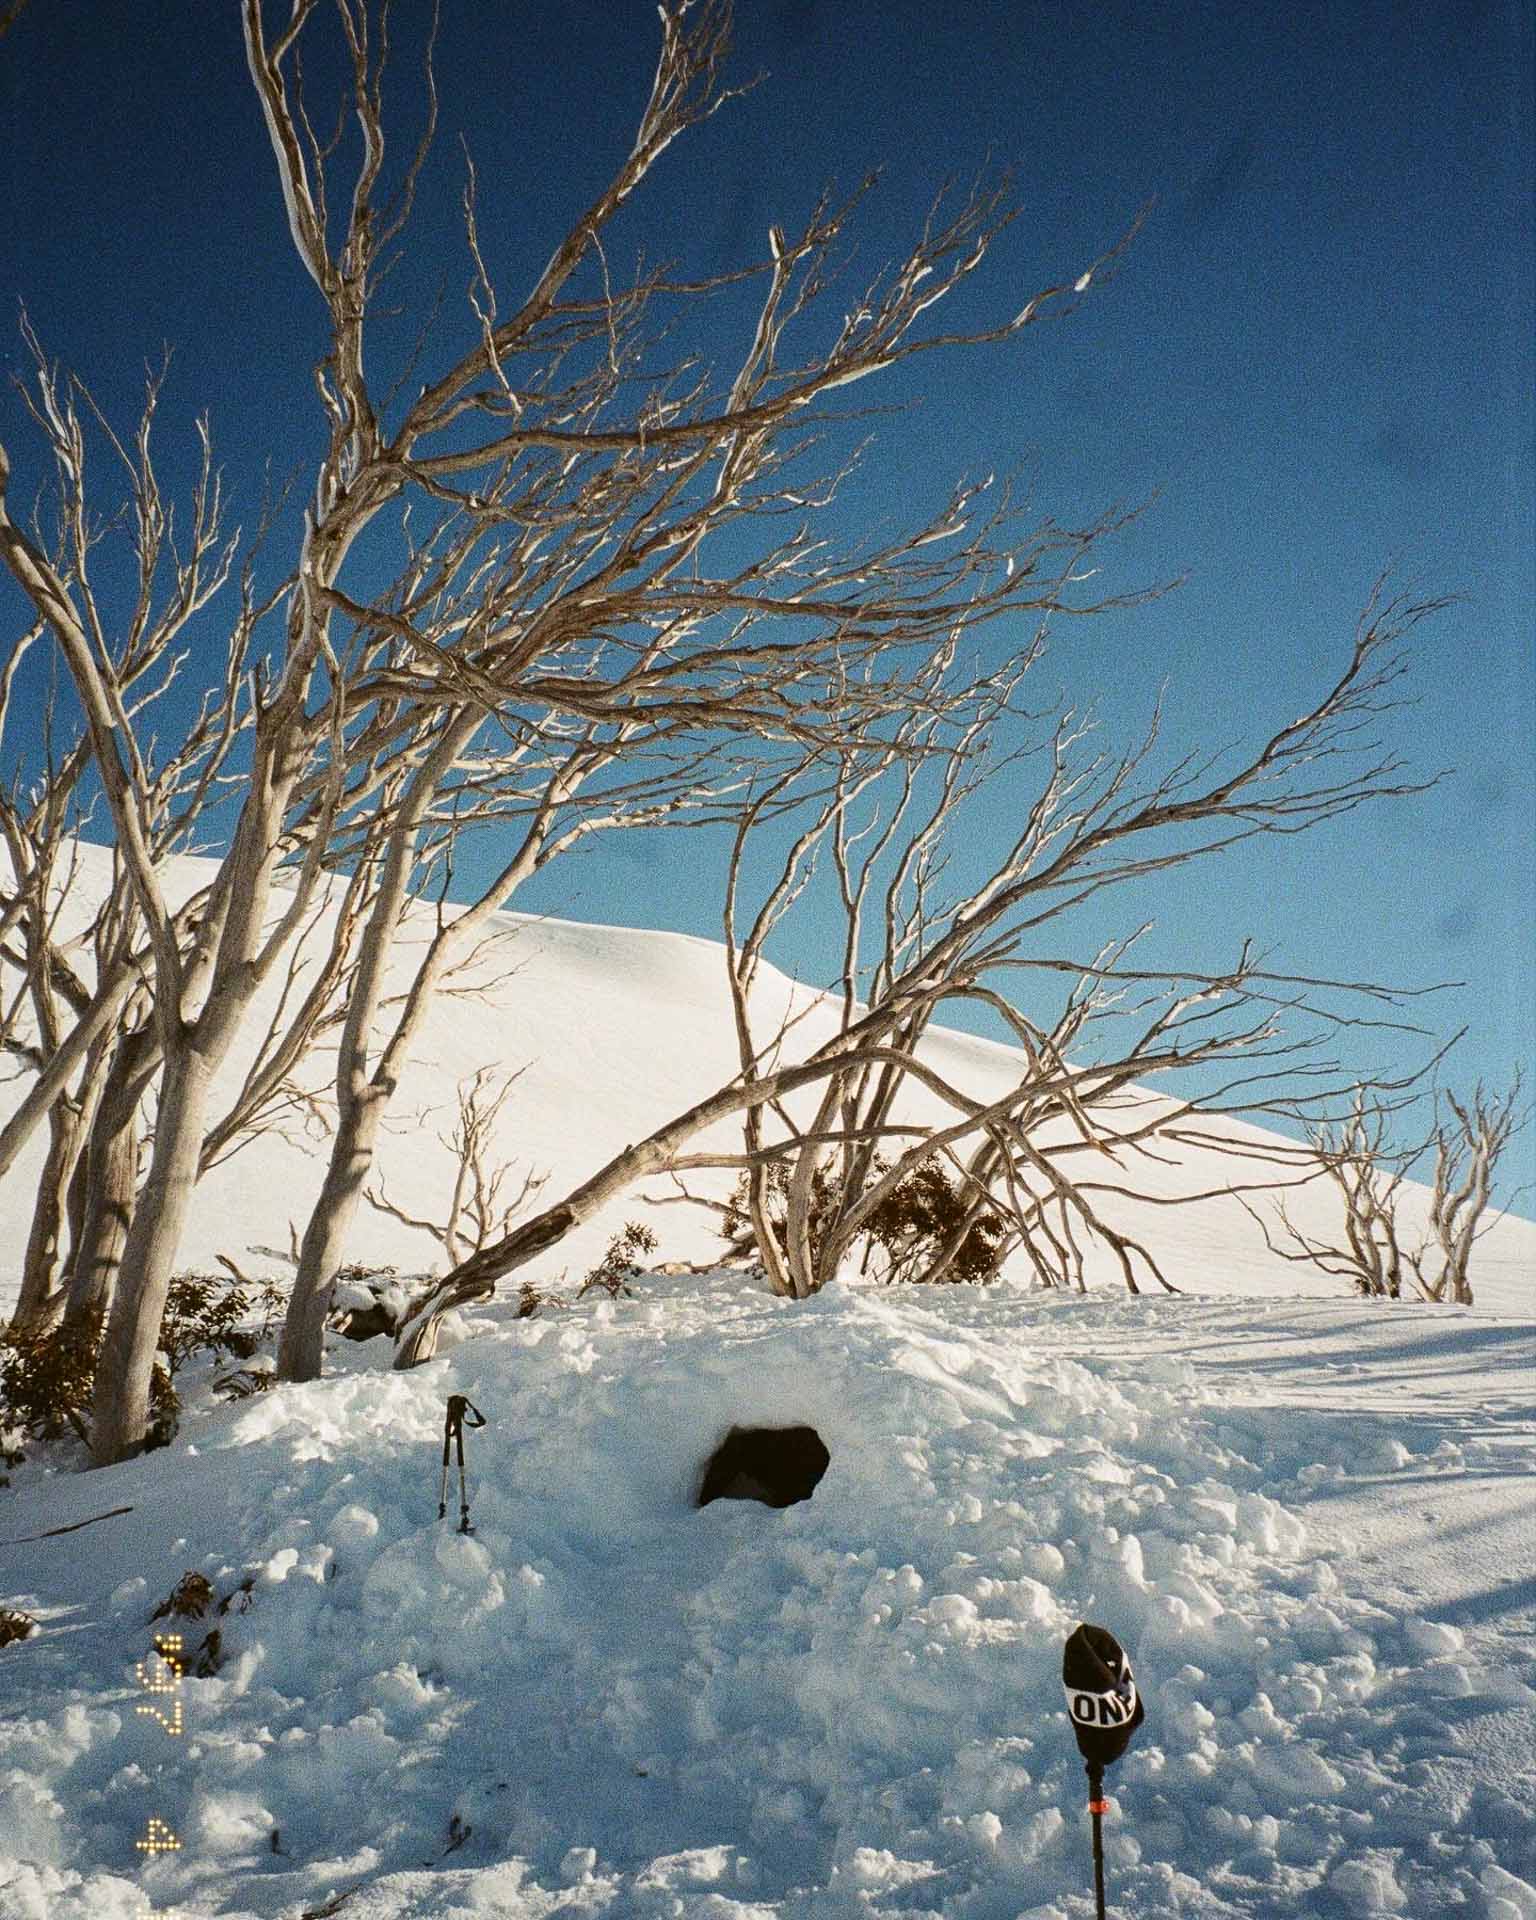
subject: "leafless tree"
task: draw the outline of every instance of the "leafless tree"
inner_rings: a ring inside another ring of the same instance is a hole
[[[1441,1091],[1428,1139],[1411,1145],[1394,1144],[1395,1105],[1374,1089],[1359,1088],[1346,1120],[1311,1130],[1311,1163],[1332,1186],[1343,1216],[1337,1231],[1305,1230],[1282,1200],[1273,1222],[1249,1206],[1271,1252],[1283,1259],[1344,1280],[1363,1297],[1412,1298],[1473,1304],[1472,1258],[1478,1240],[1499,1215],[1489,1216],[1493,1178],[1506,1145],[1530,1118],[1518,1071],[1505,1093],[1493,1095],[1480,1082],[1468,1098]],[[1426,1154],[1433,1157],[1433,1176],[1426,1195],[1411,1176]]]
[[[324,1301],[372,1157],[374,1136],[443,964],[528,875],[599,826],[651,824],[718,808],[735,775],[698,759],[697,739],[815,740],[878,723],[903,699],[906,675],[953,627],[1047,600],[1038,563],[1082,548],[1084,535],[1042,537],[1022,569],[987,539],[1008,521],[1007,506],[979,518],[972,489],[896,539],[838,555],[813,531],[839,477],[805,469],[822,397],[931,348],[1008,337],[1085,292],[1094,270],[1041,292],[1009,320],[971,335],[920,332],[919,320],[976,267],[1013,212],[997,189],[935,213],[899,269],[874,284],[852,313],[827,316],[829,268],[854,206],[824,202],[796,235],[770,230],[767,258],[692,284],[653,268],[616,282],[602,238],[666,147],[723,105],[728,8],[664,6],[661,55],[632,146],[608,184],[570,229],[530,291],[506,309],[482,251],[472,173],[465,203],[474,344],[419,394],[381,457],[440,513],[392,592],[364,607],[329,582],[319,596],[371,647],[388,647],[388,670],[353,684],[441,704],[441,729],[401,805],[386,891],[376,910],[338,1069],[339,1124],[325,1189],[312,1217],[283,1340],[281,1367],[289,1378],[317,1372]],[[542,787],[523,785],[525,836],[495,877],[427,955],[389,1039],[369,1058],[375,999],[434,808],[465,790],[465,761],[496,781],[529,750],[547,770]],[[260,8],[247,0],[247,41],[299,252],[331,304],[338,340],[346,317],[326,281],[325,156],[312,141],[288,66],[314,8],[302,6],[277,42],[264,39]],[[725,370],[660,357],[682,317],[757,281],[762,293]],[[360,7],[340,5],[366,159],[353,205],[385,147],[378,88],[381,65]],[[337,353],[353,413],[368,391],[360,365]],[[726,537],[743,521],[754,529],[748,558],[730,560]],[[354,229],[337,262],[362,254],[370,236]],[[351,294],[359,327],[367,293]],[[595,780],[599,806],[579,804]]]
[[[598,832],[687,822],[699,825],[716,817],[734,781],[716,751],[671,746],[672,723],[604,725],[549,716],[508,734],[489,755],[475,744],[486,728],[479,700],[446,710],[441,730],[407,780],[384,829],[380,875],[349,988],[337,1054],[334,1135],[325,1177],[305,1232],[279,1349],[279,1374],[287,1380],[318,1377],[329,1294],[374,1159],[381,1127],[436,994],[489,932],[495,914],[527,879]],[[439,898],[433,930],[386,1018],[386,990],[404,919],[425,875],[438,868],[446,891],[459,836],[474,827],[493,829],[505,846],[467,905]]]
[[[73,1321],[109,1311],[140,1188],[144,1152],[153,1136],[153,1096],[162,1063],[153,1002],[139,959],[138,990],[123,1003],[115,1024],[97,1036],[85,1055],[77,1093],[60,1093],[47,1115],[54,1140],[67,1132],[74,1145],[73,1173],[68,1185],[69,1245],[61,1286],[44,1311]],[[318,957],[301,937],[289,955],[279,1005],[236,1097],[204,1137],[200,1172],[297,1114],[314,1124],[315,1096],[296,1079],[297,1064],[339,1016],[357,936],[356,896],[366,880],[361,868],[323,902],[331,937]],[[33,1245],[41,1244],[41,1226],[59,1215],[57,1149],[52,1146],[34,1210]],[[93,930],[98,980],[125,965],[122,948],[109,953],[99,934],[106,915],[98,915]],[[71,973],[69,1006],[88,1015],[95,1000]],[[106,898],[106,909],[125,905],[121,872]],[[184,938],[196,922],[195,902],[179,916]],[[54,1056],[44,1049],[31,1049],[38,1065]],[[18,1314],[27,1309],[28,1289],[24,1282]],[[50,981],[61,978],[57,961],[50,967]]]
[[[1351,1018],[1339,996],[1265,973],[1246,947],[1222,978],[1148,974],[1133,967],[1131,939],[1076,965],[1041,945],[1087,896],[1229,844],[1238,794],[1259,794],[1288,756],[1299,779],[1280,809],[1245,812],[1240,833],[1289,830],[1368,796],[1408,791],[1390,762],[1362,757],[1357,788],[1301,773],[1312,750],[1330,761],[1392,685],[1394,647],[1430,606],[1378,604],[1361,628],[1351,672],[1285,747],[1272,740],[1238,779],[1183,765],[1134,792],[1156,738],[1119,761],[1083,758],[1083,730],[1066,714],[1044,738],[1028,730],[1007,755],[990,756],[1032,655],[997,683],[977,682],[970,714],[913,721],[927,752],[842,766],[743,936],[736,927],[742,852],[755,823],[744,818],[731,865],[725,949],[744,1082],[782,1055],[783,1035],[762,1047],[750,1021],[750,994],[768,937],[811,882],[817,852],[827,850],[844,924],[843,963],[833,996],[839,1031],[883,1008],[894,1020],[878,1051],[854,1050],[825,1076],[814,1109],[797,1116],[780,1102],[747,1109],[741,1156],[692,1155],[674,1166],[740,1165],[759,1258],[775,1290],[799,1298],[826,1285],[916,1176],[953,1181],[966,1199],[921,1279],[947,1278],[983,1221],[1007,1220],[996,1257],[1018,1249],[1044,1284],[1084,1284],[1086,1246],[1108,1248],[1132,1292],[1137,1268],[1169,1286],[1151,1249],[1112,1222],[1126,1200],[1142,1200],[1135,1165],[1165,1155],[1193,1123],[1194,1101],[1144,1098],[1146,1083],[1241,1061],[1241,1073],[1200,1093],[1205,1115],[1236,1105],[1249,1112],[1335,1105],[1351,1081],[1320,1043]],[[1020,1079],[1002,1097],[983,1102],[943,1077],[919,1043],[945,1008],[985,1007],[1019,1051]],[[1023,832],[979,883],[946,892],[947,873],[980,837],[987,814],[1007,811],[1025,820]],[[1019,791],[1033,757],[1050,769],[1033,794]],[[1055,1016],[1042,1019],[1052,977],[1066,982]],[[1172,854],[1155,850],[1176,817],[1184,833]],[[928,1101],[921,1121],[913,1106],[919,1088]]]
[[[221,488],[204,428],[202,465],[187,524],[178,534],[157,482],[150,444],[159,384],[153,382],[136,438],[126,447],[97,414],[97,423],[125,476],[129,535],[137,561],[138,595],[120,618],[99,591],[95,549],[100,529],[88,483],[90,397],[38,356],[28,403],[51,458],[62,534],[51,547],[18,524],[8,508],[9,459],[0,448],[0,555],[47,628],[67,669],[153,973],[153,1003],[163,1064],[149,1192],[154,1201],[137,1208],[123,1259],[136,1284],[117,1296],[98,1374],[97,1457],[109,1460],[142,1440],[155,1341],[201,1149],[208,1083],[263,972],[282,943],[262,952],[266,890],[279,853],[271,812],[281,813],[299,768],[288,745],[275,792],[257,755],[239,848],[194,921],[168,899],[163,886],[168,771],[143,727],[133,688],[138,663],[146,658],[173,675],[185,659],[174,651],[178,637],[229,585],[236,549],[225,529]],[[228,774],[229,756],[250,711],[244,696],[245,650],[261,613],[246,572],[220,671],[194,725],[200,748],[191,759],[173,753],[174,813],[188,820],[212,808]],[[120,968],[98,986],[96,1015],[103,1029],[138,987],[137,975]]]
[[[1317,1034],[1288,1034],[1285,1023],[1310,1014],[1325,1032],[1366,1017],[1350,1005],[1396,1003],[1392,989],[1343,984],[1344,1010],[1331,1008],[1332,985],[1263,971],[1244,944],[1225,976],[1141,972],[1129,966],[1127,941],[1087,962],[1042,947],[1042,932],[1100,893],[1268,835],[1295,833],[1376,800],[1421,789],[1370,735],[1406,665],[1405,641],[1436,603],[1375,596],[1340,674],[1310,709],[1230,764],[1187,758],[1148,776],[1155,733],[1129,754],[1083,756],[1081,722],[1063,713],[1040,741],[1004,753],[1000,771],[1012,779],[1037,753],[1044,769],[1005,811],[1022,824],[983,880],[942,897],[949,836],[989,777],[980,747],[1013,713],[1022,665],[992,679],[962,676],[967,698],[934,723],[908,718],[884,746],[841,755],[755,921],[738,937],[734,896],[750,816],[738,837],[726,931],[741,1062],[736,1076],[447,1276],[402,1334],[395,1363],[407,1367],[431,1355],[440,1313],[493,1291],[496,1280],[545,1250],[642,1176],[728,1164],[754,1174],[787,1156],[792,1164],[786,1244],[763,1222],[758,1243],[773,1285],[795,1296],[823,1285],[895,1182],[940,1151],[969,1183],[978,1206],[1007,1202],[1019,1240],[1044,1276],[1081,1278],[1083,1233],[1111,1248],[1130,1287],[1137,1255],[1158,1278],[1154,1256],[1111,1223],[1099,1197],[1127,1194],[1127,1181],[1066,1172],[1072,1156],[1117,1166],[1132,1152],[1154,1152],[1199,1114],[1282,1102],[1290,1113],[1335,1104],[1349,1080],[1337,1063],[1317,1057]],[[807,884],[809,864],[829,837],[849,934],[831,1034],[789,1059],[778,1031],[764,1047],[751,1032],[748,998],[768,932]],[[988,1005],[1019,1045],[1020,1082],[990,1100],[951,1084],[918,1045],[940,1008],[965,1001]],[[1191,1097],[1123,1110],[1137,1085],[1230,1060],[1244,1063],[1225,1082]],[[1060,1017],[1044,1027],[991,984],[1011,972],[1072,982]],[[707,1126],[754,1111],[779,1117],[779,1138],[751,1123],[741,1157],[684,1151]],[[839,1223],[820,1211],[818,1245],[808,1244],[817,1173],[829,1151],[840,1153]],[[898,783],[886,811],[857,824],[850,807],[884,777]],[[1096,1056],[1080,1050],[1085,1034],[1112,1014],[1130,1038]],[[897,1098],[913,1085],[941,1106],[940,1120],[905,1121]],[[859,927],[873,897],[883,926],[867,973]],[[794,1121],[789,1096],[815,1088],[812,1117]],[[883,859],[889,873],[877,895],[871,881]],[[932,757],[946,727],[950,751]]]
[[[65,713],[57,684],[47,684],[38,707],[37,738],[22,750],[9,792],[0,801],[10,881],[0,892],[15,945],[0,945],[0,958],[20,972],[31,1007],[30,1039],[22,1043],[10,1018],[7,1031],[33,1071],[33,1082],[0,1132],[0,1175],[10,1168],[35,1127],[46,1122],[51,1140],[37,1195],[18,1313],[51,1317],[62,1308],[65,1202],[76,1247],[91,1209],[90,1150],[103,1092],[152,963],[127,863],[117,859],[90,925],[61,941],[55,931],[79,863],[77,837],[91,825],[91,803],[85,799],[95,754],[87,728]],[[105,429],[108,452],[131,477],[131,523],[139,592],[130,616],[110,638],[100,620],[92,583],[97,550],[113,529],[95,523],[84,505],[85,426],[94,411],[83,389],[63,382],[24,321],[36,377],[31,409],[52,451],[61,483],[52,527],[34,522],[30,556],[60,589],[78,594],[123,726],[148,741],[185,664],[183,635],[227,573],[232,551],[221,549],[214,482],[206,436],[187,552],[177,553],[172,517],[154,486],[149,451],[163,374],[151,378],[132,453]],[[239,721],[219,700],[209,697],[190,722],[169,729],[169,744],[137,755],[143,848],[157,866],[186,842],[213,790]],[[50,628],[45,615],[38,617],[4,665],[0,726],[8,719],[16,677],[31,647]],[[180,939],[195,919],[196,903],[185,903],[174,918]]]
[[[155,1074],[153,1156],[133,1210],[98,1373],[93,1450],[106,1463],[143,1444],[155,1343],[195,1184],[217,1130],[211,1087],[333,874],[377,850],[376,890],[359,920],[337,1076],[338,1134],[283,1339],[292,1375],[317,1366],[318,1307],[367,1172],[375,1130],[441,974],[520,877],[597,827],[727,806],[806,761],[862,741],[878,759],[915,706],[963,728],[976,707],[973,681],[951,667],[978,628],[1007,616],[1089,610],[1082,559],[1116,516],[1076,529],[1029,522],[1007,485],[969,483],[905,525],[839,544],[828,515],[851,461],[831,449],[849,414],[845,390],[931,352],[1016,340],[1046,314],[1068,312],[1113,265],[1118,248],[973,329],[943,328],[944,302],[974,274],[1017,213],[1004,182],[938,201],[905,254],[850,297],[836,282],[863,192],[821,202],[797,228],[770,227],[763,256],[702,280],[642,261],[620,272],[611,229],[665,152],[729,100],[725,0],[665,0],[658,63],[629,148],[526,291],[507,299],[481,244],[472,170],[463,208],[470,281],[465,329],[445,355],[427,337],[390,387],[373,371],[378,287],[404,237],[437,118],[429,50],[419,133],[403,164],[386,167],[387,14],[360,0],[297,0],[275,20],[265,0],[240,0],[249,75],[269,138],[294,251],[322,306],[329,342],[315,379],[327,440],[292,551],[237,570],[218,474],[206,460],[184,540],[173,551],[146,430],[121,455],[129,520],[149,589],[115,622],[80,540],[62,556],[9,510],[10,463],[0,448],[0,555],[69,674],[147,956],[90,1015],[108,1026],[136,992],[149,993]],[[877,1070],[975,963],[976,946],[1032,888],[1069,902],[1177,856],[1112,863],[1131,838],[1209,828],[1199,850],[1325,818],[1392,784],[1389,771],[1327,775],[1384,683],[1372,635],[1328,698],[1228,779],[1187,764],[1136,804],[1128,765],[1079,791],[1062,769],[1047,786],[1065,824],[1036,819],[992,886],[815,1059],[734,1081],[546,1211],[463,1262],[442,1298],[508,1270],[639,1174],[664,1165],[705,1122],[820,1083],[862,1049]],[[221,829],[223,853],[195,914],[172,907],[154,837],[156,761],[126,704],[120,663],[149,628],[213,612],[223,609],[219,658],[205,664],[214,729],[183,804]],[[387,1035],[375,1031],[401,913],[446,839],[501,820],[523,836],[469,908],[448,914]],[[31,400],[67,525],[90,528],[83,393],[39,363]],[[353,142],[330,139],[300,72],[327,22],[343,61]],[[703,336],[719,343],[710,365],[671,344]],[[399,1350],[421,1357],[436,1307]],[[908,734],[897,759],[930,751]]]
[[[984,489],[962,489],[918,526],[838,555],[815,528],[839,478],[805,466],[822,397],[932,348],[1007,338],[1083,294],[1096,269],[1043,290],[1010,318],[973,334],[922,332],[920,320],[975,268],[1013,214],[999,188],[935,212],[899,268],[874,283],[852,313],[829,311],[829,268],[854,206],[823,203],[795,235],[771,230],[767,258],[696,284],[648,268],[616,285],[601,237],[667,146],[725,102],[726,8],[664,8],[661,57],[633,144],[608,185],[562,240],[531,291],[505,310],[480,245],[472,174],[465,204],[475,342],[416,398],[377,461],[439,511],[390,592],[360,603],[329,579],[315,597],[352,630],[348,679],[354,701],[386,697],[433,707],[438,728],[404,795],[341,1046],[337,1136],[284,1329],[281,1367],[292,1378],[318,1371],[323,1302],[372,1156],[372,1140],[443,966],[524,877],[601,825],[647,824],[718,809],[740,771],[700,757],[699,740],[737,739],[747,759],[774,740],[807,743],[878,725],[908,700],[911,673],[956,630],[1019,607],[1048,608],[1091,536],[1048,529],[1020,542],[1008,500],[987,512]],[[259,6],[244,11],[253,76],[273,140],[296,246],[331,307],[338,418],[378,420],[357,348],[369,301],[360,262],[375,239],[356,219],[385,148],[379,89],[383,55],[359,6],[338,6],[365,153],[345,245],[327,247],[325,153],[311,141],[291,58],[315,8],[301,8],[278,41],[266,41]],[[530,751],[544,784],[522,785],[524,838],[471,907],[451,920],[426,957],[389,1038],[370,1060],[373,1012],[401,907],[444,798],[505,780]],[[660,357],[681,316],[757,280],[763,291],[725,372]],[[745,560],[726,541],[743,521],[755,531]]]
[[[524,1069],[504,1073],[486,1065],[458,1088],[456,1119],[450,1130],[437,1136],[453,1158],[454,1176],[445,1216],[440,1220],[413,1215],[390,1198],[382,1180],[364,1191],[368,1204],[408,1227],[438,1240],[451,1265],[505,1234],[543,1186],[548,1176],[526,1167],[514,1186],[512,1165],[496,1154],[496,1132],[505,1103]]]
[[[1446,1092],[1433,1137],[1435,1168],[1430,1214],[1432,1248],[1415,1265],[1416,1282],[1428,1298],[1467,1304],[1472,1300],[1471,1260],[1476,1241],[1487,1225],[1493,1175],[1509,1140],[1529,1122],[1530,1108],[1523,1100],[1523,1076],[1517,1071],[1508,1089],[1501,1095],[1489,1092],[1479,1083],[1470,1098],[1460,1100]]]

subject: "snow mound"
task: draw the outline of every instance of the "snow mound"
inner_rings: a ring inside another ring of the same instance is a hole
[[[171,1450],[75,1479],[24,1468],[5,1523],[8,1538],[131,1503],[133,1514],[0,1556],[0,1580],[30,1591],[41,1630],[0,1656],[0,1920],[136,1920],[145,1912],[289,1920],[338,1898],[342,1920],[475,1916],[831,1920],[857,1915],[1076,1920],[1090,1909],[1085,1785],[1060,1690],[1061,1644],[1080,1618],[1102,1620],[1126,1643],[1147,1698],[1147,1724],[1110,1778],[1109,1871],[1115,1909],[1147,1920],[1275,1913],[1530,1916],[1536,1896],[1536,1798],[1520,1776],[1536,1752],[1536,1655],[1468,1605],[1386,1606],[1355,1578],[1370,1537],[1327,1548],[1327,1511],[1409,1480],[1420,1502],[1453,1494],[1474,1466],[1517,1491],[1536,1467],[1532,1422],[1493,1422],[1485,1439],[1447,1399],[1405,1418],[1357,1385],[1352,1419],[1263,1390],[1266,1356],[1307,1337],[1369,1368],[1379,1336],[1384,1379],[1406,1340],[1452,1328],[1451,1315],[1308,1310],[1044,1297],[1010,1287],[892,1293],[846,1286],[788,1304],[720,1276],[646,1283],[640,1297],[520,1321],[498,1304],[443,1361],[399,1375],[352,1347],[333,1377],[192,1416]],[[701,1464],[733,1425],[814,1426],[832,1457],[814,1498],[775,1513],[748,1500],[693,1506]],[[211,1626],[221,1633],[217,1672],[180,1680],[185,1729],[175,1741],[142,1708],[152,1606],[194,1567],[235,1604],[185,1629],[188,1660]],[[466,1393],[490,1424],[466,1435],[473,1534],[436,1515],[448,1393]],[[1522,1329],[1457,1320],[1486,1381]],[[135,1849],[153,1815],[182,1845],[145,1863]],[[1506,1771],[1476,1762],[1477,1742],[1497,1724]]]

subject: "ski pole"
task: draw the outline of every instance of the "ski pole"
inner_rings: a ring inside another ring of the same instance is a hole
[[[442,1455],[442,1472],[438,1519],[446,1516],[450,1441],[456,1444],[461,1496],[460,1532],[467,1535],[473,1531],[470,1525],[465,1468],[463,1432],[466,1416],[473,1428],[484,1427],[486,1421],[477,1408],[464,1395],[450,1395],[447,1404]]]

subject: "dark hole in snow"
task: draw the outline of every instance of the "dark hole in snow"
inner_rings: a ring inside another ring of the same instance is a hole
[[[778,1509],[808,1499],[826,1471],[831,1455],[814,1429],[803,1425],[780,1428],[732,1428],[708,1462],[697,1502],[700,1508],[717,1499],[752,1499]]]

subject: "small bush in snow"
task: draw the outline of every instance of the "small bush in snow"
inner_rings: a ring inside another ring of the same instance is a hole
[[[235,1604],[240,1612],[248,1609],[255,1578],[248,1577],[220,1601],[211,1582],[200,1572],[188,1569],[167,1598],[150,1615],[151,1621],[172,1617],[188,1620],[203,1620],[214,1607],[221,1616]],[[222,1629],[212,1628],[185,1659],[197,1677],[212,1677],[222,1668],[224,1658]]]
[[[40,1331],[27,1326],[9,1326],[0,1332],[0,1425],[34,1439],[55,1439],[71,1427],[82,1440],[89,1440],[83,1416],[90,1399],[102,1322],[99,1311],[87,1321]],[[22,1456],[7,1453],[11,1465]]]
[[[276,1313],[283,1304],[282,1294],[271,1281],[257,1284],[220,1276],[194,1273],[177,1276],[171,1284],[161,1331],[159,1375],[164,1374],[163,1385],[152,1402],[152,1422],[146,1448],[169,1444],[177,1429],[182,1404],[173,1378],[195,1353],[206,1352],[215,1357],[251,1358],[271,1332]],[[260,1323],[254,1331],[242,1324],[258,1305],[263,1311]]]
[[[275,1365],[268,1361],[264,1366],[236,1369],[213,1380],[212,1388],[230,1400],[241,1400],[269,1390],[277,1384]]]
[[[927,1161],[913,1169],[870,1214],[869,1239],[885,1251],[889,1264],[885,1277],[889,1281],[935,1278],[961,1282],[985,1283],[995,1278],[1001,1261],[1005,1227],[998,1214],[986,1212],[966,1226],[971,1205],[959,1181],[951,1180],[937,1161]],[[938,1265],[951,1239],[956,1243],[946,1263]]]
[[[89,1445],[87,1422],[105,1314],[98,1310],[78,1320],[47,1328],[10,1326],[0,1332],[0,1426],[34,1440],[58,1440],[71,1430]],[[151,1411],[157,1422],[166,1413],[168,1394],[175,1399],[164,1367],[157,1364],[152,1380]],[[8,1463],[16,1465],[22,1455],[7,1451]]]
[[[604,1290],[612,1297],[631,1297],[629,1283],[639,1277],[644,1270],[640,1260],[655,1251],[658,1243],[655,1233],[641,1223],[629,1222],[612,1240],[602,1258],[588,1274],[578,1292],[577,1299],[596,1289]]]
[[[0,1331],[0,1430],[39,1440],[57,1440],[70,1430],[89,1446],[88,1418],[104,1324],[102,1309],[48,1328],[10,1326]],[[172,1281],[151,1385],[149,1447],[167,1444],[175,1434],[181,1403],[173,1379],[192,1355],[201,1351],[248,1360],[270,1333],[283,1296],[270,1282],[256,1285],[213,1275],[185,1274]],[[243,1324],[257,1306],[263,1315],[255,1330]],[[259,1392],[258,1375],[246,1375],[252,1383],[236,1391]],[[23,1455],[7,1447],[6,1464],[17,1464]]]
[[[0,1647],[22,1640],[35,1629],[36,1621],[25,1613],[6,1608],[0,1608]]]
[[[861,1272],[875,1271],[888,1283],[936,1280],[985,1283],[997,1276],[1006,1247],[1004,1222],[988,1210],[966,1224],[971,1208],[961,1182],[951,1179],[935,1159],[912,1168],[870,1212],[864,1225]],[[831,1168],[821,1166],[813,1175],[809,1219],[813,1250],[826,1224],[847,1211],[853,1200],[839,1191]],[[753,1245],[746,1176],[742,1177],[725,1212],[723,1231],[734,1256],[746,1255]],[[768,1173],[770,1224],[782,1250],[787,1251],[786,1219],[790,1168],[778,1163]],[[878,1156],[871,1164],[871,1180],[880,1181],[890,1169]]]
[[[208,1274],[181,1274],[172,1281],[159,1344],[173,1378],[193,1353],[201,1351],[249,1360],[270,1334],[275,1317],[283,1305],[283,1295],[272,1282],[249,1283]],[[254,1331],[243,1324],[256,1307],[263,1309],[260,1325]]]
[[[215,1591],[206,1576],[195,1570],[188,1570],[182,1577],[166,1600],[150,1615],[151,1620],[172,1616],[191,1619],[201,1619],[215,1601]]]

